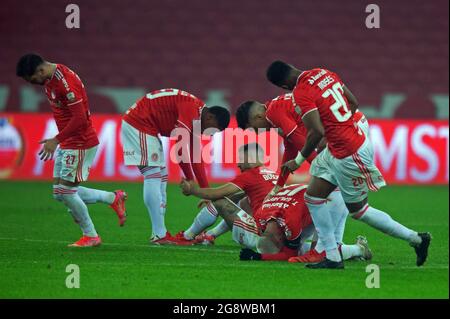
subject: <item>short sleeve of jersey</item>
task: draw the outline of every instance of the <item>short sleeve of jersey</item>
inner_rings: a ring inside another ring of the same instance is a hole
[[[312,98],[311,89],[307,87],[303,84],[300,84],[295,87],[293,91],[293,95],[292,97],[294,106],[300,108],[302,114],[301,115],[302,117],[306,115],[308,113],[316,109],[317,109],[317,107],[313,97]]]
[[[252,170],[248,170],[240,174],[231,181],[230,182],[239,188],[243,191],[245,191],[246,188],[254,182],[253,179],[253,177],[251,173]]]
[[[287,116],[285,112],[281,112],[276,108],[271,108],[269,103],[268,111],[267,109],[266,116],[267,120],[275,127],[279,128],[282,130],[284,138],[285,137],[287,137],[297,128],[298,124],[291,118]]]
[[[177,105],[178,111],[178,125],[187,129],[192,133],[193,129],[193,121],[199,121],[200,119],[200,113],[201,107],[191,102],[182,102]]]
[[[64,78],[60,81],[59,86],[59,90],[61,101],[64,105],[69,106],[74,105],[83,101],[83,97],[84,87],[80,79],[74,74],[70,72],[66,72]]]

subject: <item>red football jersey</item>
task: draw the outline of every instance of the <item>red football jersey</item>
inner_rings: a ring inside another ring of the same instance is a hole
[[[343,91],[344,85],[338,75],[326,69],[317,68],[308,71],[304,71],[299,77],[296,86],[293,91],[293,101],[295,106],[301,111],[302,117],[314,110],[318,110],[323,125],[325,130],[325,136],[328,142],[328,147],[331,153],[337,158],[345,158],[355,153],[364,142],[365,136],[353,120],[353,116]]]
[[[278,128],[282,137],[287,138],[298,128],[302,134],[306,137],[307,131],[301,119],[301,112],[299,108],[294,107],[292,99],[292,93],[288,93],[283,95],[278,96],[265,104],[266,108],[266,118],[269,122],[274,128]]]
[[[282,161],[284,163],[295,158],[306,142],[307,130],[302,121],[301,116],[301,112],[299,108],[294,106],[292,99],[292,92],[279,96],[265,104],[266,108],[266,118],[273,127],[280,129],[279,133],[283,136],[285,149]],[[277,185],[283,187],[290,173],[287,171],[283,174],[280,175]],[[314,152],[306,159],[311,163],[318,153]]]
[[[312,220],[308,209],[303,198],[307,188],[307,185],[289,185],[280,190],[278,193],[271,198],[263,202],[261,207],[253,216],[259,228],[264,232],[267,223],[272,220],[276,221],[286,235],[287,240],[292,241],[299,237],[303,229],[312,224]]]
[[[243,172],[230,182],[235,185],[247,194],[253,213],[258,210],[267,194],[271,191],[275,184],[279,176],[274,172],[263,166],[255,167],[256,168],[249,169]]]
[[[172,131],[178,127],[183,127],[187,129],[192,133],[193,121],[200,120],[202,110],[205,105],[203,101],[191,94],[181,90],[175,89],[161,89],[163,90],[154,91],[139,99],[126,113],[123,119],[128,123],[137,129],[147,134],[157,136],[158,134],[169,137]]]
[[[56,69],[51,79],[46,82],[44,87],[46,95],[51,105],[53,114],[59,133],[56,137],[60,143],[61,149],[87,149],[95,146],[99,144],[96,132],[93,127],[90,115],[87,95],[83,84],[78,75],[67,67],[58,63]]]

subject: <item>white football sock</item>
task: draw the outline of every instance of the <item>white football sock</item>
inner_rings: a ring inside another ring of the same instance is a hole
[[[210,230],[207,231],[206,234],[212,236],[213,236],[216,238],[229,231],[230,231],[230,229],[227,223],[222,219],[215,227]]]
[[[144,176],[143,195],[144,202],[146,206],[151,220],[152,228],[152,237],[156,235],[160,238],[166,237],[167,228],[165,227],[164,214],[162,214],[161,205],[162,200],[161,195],[161,176],[160,167],[146,167],[140,170]]]
[[[110,192],[79,186],[78,189],[78,194],[80,197],[86,204],[103,203],[111,205],[114,202],[115,198],[115,194],[114,192]]]
[[[343,243],[343,237],[345,229],[346,222],[348,214],[348,210],[345,203],[343,199],[340,191],[333,191],[328,197],[329,201],[327,204],[329,208],[330,214],[331,217],[335,226],[335,229],[334,233],[337,243]]]
[[[201,209],[201,210],[195,218],[192,224],[184,233],[184,237],[189,240],[193,239],[205,229],[210,226],[214,224],[217,219],[218,214],[214,206],[211,203],[206,206]]]
[[[361,247],[357,245],[348,245],[342,244],[341,247],[341,251],[343,259],[346,260],[350,259],[354,257],[362,257],[363,255],[363,251]]]
[[[416,245],[421,243],[421,238],[418,233],[410,229],[395,221],[386,213],[369,206],[370,205],[366,205],[363,209],[353,215],[352,217],[365,223],[380,231],[389,235],[396,238],[402,239],[408,242],[412,245]]]
[[[161,167],[161,212],[163,216],[165,216],[167,204],[167,190],[168,175],[167,168],[165,167]]]
[[[315,197],[305,194],[305,202],[308,207],[310,213],[317,231],[318,236],[320,241],[324,247],[326,254],[327,258],[332,261],[341,261],[341,257],[339,253],[337,245],[335,235],[334,237],[335,226],[330,214],[327,204],[327,199],[319,198]]]
[[[71,187],[63,185],[59,185],[62,200],[66,207],[70,209],[70,212],[74,219],[80,226],[84,236],[94,237],[98,236],[93,223],[89,215],[87,206],[86,205],[77,193],[78,191],[77,187]]]

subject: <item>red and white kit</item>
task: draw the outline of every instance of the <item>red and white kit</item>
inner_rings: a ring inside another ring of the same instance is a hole
[[[303,72],[299,77],[297,84],[293,91],[293,98],[294,106],[300,110],[302,117],[314,110],[318,111],[325,130],[325,135],[328,143],[326,148],[316,158],[312,163],[310,171],[311,175],[324,179],[339,187],[345,202],[350,203],[359,202],[367,197],[368,190],[375,191],[385,185],[385,181],[374,163],[372,146],[368,137],[368,132],[363,132],[360,125],[365,118],[357,113],[356,119],[349,108],[347,99],[344,94],[344,85],[338,75],[325,69],[318,68]]]
[[[271,170],[263,166],[262,166],[249,169],[243,172],[236,177],[231,181],[229,183],[233,184],[244,192],[247,196],[253,213],[257,211],[261,206],[264,199],[267,195],[272,189],[278,178],[277,174]]]
[[[198,121],[200,126],[201,113],[205,105],[203,101],[191,94],[178,89],[163,89],[149,93],[133,104],[123,117],[121,133],[123,146],[124,159],[126,165],[144,166],[165,166],[164,156],[161,142],[157,135],[169,137],[174,129],[181,128],[187,129],[191,137],[190,148],[190,154],[193,154],[193,129],[194,121]],[[192,163],[192,155],[189,163],[179,163],[187,179],[192,180],[194,172],[200,185],[205,188],[208,185],[204,171],[203,163]]]
[[[94,159],[99,142],[90,117],[88,101],[84,86],[78,75],[67,67],[61,64],[57,64],[56,69],[52,77],[45,84],[45,93],[50,103],[59,133],[56,137],[60,143],[59,148],[56,152],[54,168],[54,177],[63,179],[72,182],[77,181],[79,182],[87,180],[90,168]]]
[[[266,108],[266,118],[271,125],[279,130],[279,134],[283,137],[285,150],[283,154],[282,163],[284,163],[295,158],[306,142],[307,130],[302,121],[299,109],[295,107],[292,101],[292,93],[288,93],[279,96],[270,101],[265,104]],[[283,187],[290,173],[287,171],[279,177],[277,185]],[[307,161],[311,163],[318,153],[314,152],[308,157]]]
[[[291,246],[298,246],[299,239],[304,229],[313,229],[312,224],[312,220],[304,200],[304,196],[307,186],[303,185],[290,185],[281,189],[278,193],[268,200],[263,201],[262,206],[254,213],[253,217],[242,212],[240,218],[240,227],[233,227],[233,239],[242,245],[248,248],[254,249],[261,233],[265,231],[268,221],[275,221],[284,233],[288,242],[297,242],[297,245]],[[308,231],[308,236],[311,234]]]

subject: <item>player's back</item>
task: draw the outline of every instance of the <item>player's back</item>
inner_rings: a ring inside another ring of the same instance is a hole
[[[312,220],[304,199],[304,195],[307,189],[307,185],[292,184],[281,189],[279,192],[269,199],[263,201],[261,208],[254,214],[254,218],[263,231],[268,221],[272,220],[276,220],[279,225],[283,226],[286,224],[297,225],[296,229],[300,231],[312,223]],[[298,233],[293,237],[297,237]]]
[[[163,89],[148,93],[129,108],[124,117],[125,121],[137,129],[151,135],[155,136],[159,134],[163,136],[170,136],[172,130],[178,127],[184,127],[191,131],[192,129],[192,120],[199,119],[204,102],[193,95],[184,91],[177,89]]]
[[[289,93],[278,96],[270,101],[266,102],[266,119],[270,122],[272,126],[281,129],[280,135],[284,137],[288,137],[297,127],[301,129],[306,137],[306,130],[301,119],[301,112],[299,108],[294,106],[292,99],[292,93]]]
[[[351,155],[357,151],[360,146],[364,143],[365,137],[355,124],[348,102],[344,94],[343,83],[337,74],[325,69],[317,68],[308,71],[304,71],[299,77],[296,86],[293,91],[293,100],[296,107],[299,107],[302,113],[302,117],[314,110],[318,110],[324,129],[330,151],[336,158],[343,158]]]

